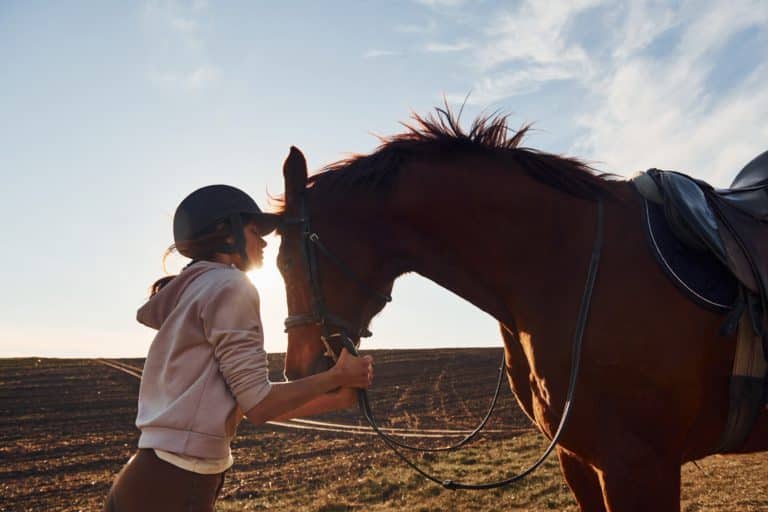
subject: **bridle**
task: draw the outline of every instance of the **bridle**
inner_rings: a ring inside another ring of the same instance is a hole
[[[372,333],[365,327],[360,327],[338,316],[328,313],[321,289],[317,260],[318,252],[327,258],[343,274],[365,293],[383,303],[391,302],[391,297],[374,289],[358,276],[322,243],[319,236],[312,230],[305,197],[302,193],[299,218],[284,218],[284,225],[299,224],[301,231],[301,252],[307,271],[311,296],[312,312],[287,316],[285,323],[285,331],[298,326],[317,325],[321,330],[321,338],[326,350],[324,355],[336,362],[338,358],[330,343],[331,339],[338,338],[340,345],[354,355],[358,355],[359,342],[354,344],[354,338],[370,337]],[[406,444],[384,433],[380,430],[373,414],[367,394],[364,390],[358,395],[361,411],[376,432],[391,443],[398,447],[416,451],[428,452],[449,451],[465,445],[479,433],[490,418],[497,401],[503,379],[504,359],[502,354],[502,362],[500,366],[494,395],[488,411],[477,427],[455,444],[446,446],[426,448]]]
[[[488,411],[476,428],[456,444],[430,448],[422,448],[404,443],[382,432],[374,416],[366,389],[358,389],[358,404],[361,412],[373,430],[390,449],[410,467],[426,478],[448,489],[467,489],[471,490],[490,489],[507,485],[522,479],[540,466],[553,450],[559,440],[569,417],[580,363],[581,346],[602,249],[604,216],[602,199],[597,202],[597,228],[590,261],[585,288],[583,292],[573,341],[570,380],[561,420],[545,452],[529,467],[520,473],[500,481],[480,484],[472,484],[440,479],[424,471],[402,453],[398,448],[426,452],[450,451],[467,444],[480,432],[490,418],[498,399],[505,367],[505,360],[503,355],[499,370],[495,392]],[[336,362],[338,358],[329,342],[335,338],[353,355],[358,356],[359,339],[372,336],[369,330],[328,312],[321,290],[318,266],[318,251],[349,279],[368,295],[384,303],[391,302],[391,295],[381,293],[372,288],[359,277],[321,242],[320,237],[312,231],[305,191],[300,195],[300,214],[298,218],[284,218],[283,225],[298,224],[301,230],[301,251],[307,271],[311,296],[312,312],[290,315],[285,319],[285,330],[305,325],[318,325],[321,330],[321,339],[326,349],[325,356]],[[353,337],[358,339],[356,344]]]
[[[301,231],[301,253],[307,269],[311,299],[311,312],[291,315],[285,319],[285,332],[292,328],[309,325],[319,325],[321,330],[321,339],[326,349],[325,355],[336,362],[338,357],[329,342],[334,338],[339,338],[350,342],[355,350],[347,350],[356,355],[359,339],[372,336],[371,332],[366,327],[355,324],[328,312],[321,290],[320,276],[318,270],[318,251],[321,253],[364,292],[385,304],[392,300],[390,295],[381,293],[371,288],[337,257],[325,247],[316,233],[312,231],[305,195],[301,194],[300,217],[293,219],[284,219],[283,224],[299,224]],[[353,344],[352,338],[358,339],[358,344]]]

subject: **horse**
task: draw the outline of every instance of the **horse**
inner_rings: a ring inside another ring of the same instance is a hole
[[[599,172],[581,160],[523,147],[528,125],[512,132],[504,115],[480,116],[467,131],[448,108],[415,118],[402,133],[384,139],[374,152],[335,162],[309,178],[305,157],[294,147],[283,165],[285,188],[279,209],[284,221],[277,262],[285,282],[289,320],[284,374],[293,380],[328,369],[341,348],[335,334],[343,329],[358,345],[372,318],[383,309],[397,277],[413,271],[472,303],[499,322],[507,380],[521,408],[542,433],[551,439],[564,412],[573,348],[571,344],[595,238],[598,207],[604,211],[602,254],[592,293],[570,419],[556,447],[562,474],[583,511],[680,510],[681,465],[717,452],[728,410],[729,378],[734,357],[735,337],[718,334],[724,316],[693,303],[665,276],[654,259],[641,226],[642,200],[627,180]],[[768,450],[768,412],[763,409],[744,444],[730,453]],[[322,242],[314,267],[307,269],[304,236]],[[320,325],[314,312],[320,305],[332,320]],[[311,234],[303,229],[311,218]]]

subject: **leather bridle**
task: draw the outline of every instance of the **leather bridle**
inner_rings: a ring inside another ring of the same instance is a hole
[[[541,465],[557,444],[569,417],[580,363],[581,345],[602,249],[604,216],[602,199],[597,202],[597,228],[590,261],[585,288],[582,296],[572,348],[571,371],[568,390],[560,423],[545,452],[529,467],[518,474],[497,482],[478,484],[472,484],[440,479],[424,471],[402,453],[398,448],[426,452],[450,451],[465,445],[479,433],[490,418],[498,399],[505,367],[505,360],[503,355],[499,370],[495,392],[488,411],[478,426],[460,441],[452,445],[429,448],[422,448],[404,443],[382,432],[374,416],[366,389],[358,389],[358,404],[361,412],[371,427],[391,450],[410,467],[426,478],[448,489],[467,489],[472,490],[491,489],[507,485],[522,479]],[[285,319],[285,330],[305,325],[318,325],[321,330],[321,339],[326,349],[325,356],[336,362],[338,357],[329,342],[335,338],[353,355],[358,356],[359,338],[373,335],[366,327],[357,325],[328,312],[321,290],[318,266],[318,250],[340,271],[363,291],[384,303],[391,302],[391,296],[380,292],[370,287],[322,243],[318,234],[312,231],[305,191],[300,198],[300,214],[298,218],[284,218],[283,225],[298,224],[301,230],[301,251],[307,270],[311,298],[312,312],[290,315]],[[353,337],[358,339],[356,344]]]
[[[318,269],[318,251],[321,253],[364,292],[383,303],[388,303],[392,300],[390,295],[381,293],[371,288],[337,257],[326,248],[316,233],[312,231],[305,195],[301,194],[300,216],[294,219],[286,218],[282,224],[299,224],[301,231],[301,253],[307,269],[310,293],[311,311],[307,313],[289,315],[285,321],[285,331],[297,327],[311,325],[318,325],[321,330],[321,339],[326,349],[325,355],[336,362],[338,357],[329,342],[334,338],[348,339],[353,338],[358,339],[373,336],[367,327],[355,324],[328,312],[321,289],[320,275]]]

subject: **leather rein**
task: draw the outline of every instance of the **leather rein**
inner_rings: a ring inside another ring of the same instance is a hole
[[[409,466],[424,477],[448,489],[461,489],[476,490],[497,488],[516,482],[531,473],[543,463],[557,444],[569,417],[580,364],[581,347],[603,243],[603,227],[604,221],[603,204],[601,200],[597,204],[597,227],[585,286],[582,296],[572,347],[570,378],[565,404],[559,425],[546,450],[532,465],[520,473],[496,482],[477,484],[458,482],[448,479],[442,479],[426,472],[403,454],[400,449],[425,452],[451,451],[467,444],[481,431],[491,416],[499,395],[505,367],[505,359],[502,355],[495,391],[487,413],[475,429],[455,444],[429,448],[418,447],[404,443],[382,432],[373,413],[366,389],[358,389],[358,404],[361,412],[373,430],[390,449]],[[329,341],[336,339],[353,355],[358,356],[359,340],[356,345],[352,337],[360,338],[373,336],[367,327],[358,326],[340,317],[328,313],[321,289],[318,267],[318,251],[364,292],[384,303],[391,302],[391,296],[378,292],[369,286],[323,244],[317,234],[312,231],[305,194],[301,195],[300,217],[293,219],[284,219],[283,224],[298,224],[301,228],[301,251],[307,269],[311,296],[312,312],[290,315],[285,319],[285,331],[295,327],[317,324],[321,330],[321,339],[326,349],[325,356],[336,362],[338,358]]]

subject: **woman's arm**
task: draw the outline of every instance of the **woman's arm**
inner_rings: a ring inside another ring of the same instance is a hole
[[[313,399],[293,410],[272,419],[276,421],[282,421],[297,418],[301,418],[353,407],[357,402],[357,389],[347,387],[325,394]]]
[[[367,388],[370,384],[372,377],[372,360],[370,356],[360,358],[353,356],[343,349],[335,366],[327,371],[294,381],[274,383],[266,396],[258,403],[244,414],[251,423],[259,425],[271,420],[279,418],[287,418],[291,414],[297,413],[293,417],[323,412],[324,407],[334,407],[334,398],[328,398],[323,395],[339,387]],[[338,395],[343,399],[344,395]]]

